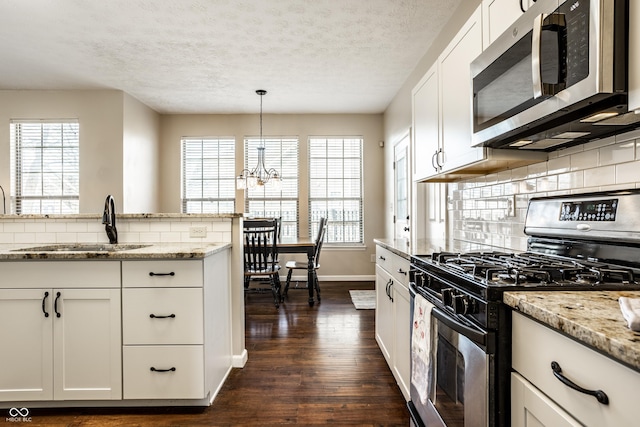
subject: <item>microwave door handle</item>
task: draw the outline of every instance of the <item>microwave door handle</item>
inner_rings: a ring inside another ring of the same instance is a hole
[[[532,66],[533,94],[533,98],[536,99],[543,96],[542,78],[541,69],[541,40],[543,20],[543,15],[541,14],[535,17],[532,32],[532,58],[531,62]]]

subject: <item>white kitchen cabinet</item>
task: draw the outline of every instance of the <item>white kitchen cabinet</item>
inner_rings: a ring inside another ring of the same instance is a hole
[[[523,13],[522,9],[527,10],[536,1],[532,0],[483,0],[482,4],[483,14],[483,40],[485,49],[499,37],[504,32],[509,29],[511,31],[511,26]]]
[[[0,370],[0,401],[82,400],[116,400],[122,397],[121,372],[121,333],[120,288],[119,280],[108,282],[103,279],[119,277],[120,263],[105,262],[91,263],[91,271],[86,270],[74,271],[77,262],[34,262],[27,263],[13,262],[2,263],[3,275],[0,281],[0,324],[12,326],[0,328],[0,358],[5,366],[12,368]],[[51,274],[47,277],[42,275],[48,267],[53,267],[53,271],[66,272],[62,276]],[[69,283],[70,288],[56,288],[42,287],[43,284],[59,284]],[[97,289],[91,288],[96,282],[108,287]]]
[[[376,306],[375,325],[376,339],[387,362],[405,398],[409,400],[410,370],[410,299],[408,287],[408,281],[409,261],[378,245],[376,249],[376,257],[378,261],[376,268]]]
[[[629,59],[628,74],[629,96],[628,103],[630,110],[637,110],[640,114],[640,2],[636,1],[629,1]]]
[[[200,260],[174,260],[122,261],[123,305],[123,398],[128,400],[139,399],[189,399],[193,400],[212,399],[231,369],[231,344],[229,251],[225,250]]]
[[[413,181],[420,181],[440,172],[442,167],[437,164],[436,156],[441,156],[442,150],[440,143],[439,128],[440,130],[438,66],[434,64],[412,91],[413,153]]]
[[[516,373],[511,373],[511,383],[512,427],[529,427],[533,426],[544,427],[579,427],[582,425],[520,375]]]
[[[612,427],[637,425],[636,407],[637,403],[636,391],[640,388],[640,373],[625,366],[558,332],[514,311],[512,321],[512,368],[517,374],[512,379],[512,394],[511,409],[513,426],[529,426],[527,420],[535,417],[538,423],[533,425],[547,426],[578,425],[604,427]],[[594,396],[582,393],[562,383],[554,374],[551,367],[555,361],[561,369],[561,374],[574,383],[587,390],[600,390],[607,394],[608,404],[599,402]]]
[[[547,153],[495,149],[484,147],[472,147],[472,89],[470,64],[483,50],[483,5],[480,5],[474,12],[438,57],[437,61],[427,72],[412,91],[413,170],[413,181],[424,181],[445,182],[522,166],[547,160]]]

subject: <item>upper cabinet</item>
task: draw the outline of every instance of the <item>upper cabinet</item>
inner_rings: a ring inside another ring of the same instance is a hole
[[[536,0],[485,0],[482,2],[483,26],[483,37],[484,49],[492,43],[518,19]]]
[[[509,167],[514,167],[546,160],[546,153],[526,152],[511,150],[496,150],[489,148],[471,146],[472,124],[471,85],[470,64],[483,50],[483,6],[479,6],[442,52],[437,61],[427,72],[412,91],[413,167],[413,181],[448,181],[469,176],[488,173]]]
[[[629,70],[628,75],[629,101],[628,99],[629,110],[636,110],[640,109],[640,2],[636,1],[630,1],[629,4],[629,55]]]

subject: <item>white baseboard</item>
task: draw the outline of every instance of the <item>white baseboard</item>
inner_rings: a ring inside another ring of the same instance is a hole
[[[336,276],[321,275],[317,277],[321,282],[324,281],[375,281],[375,275],[358,275]],[[308,281],[306,275],[300,275],[298,276],[292,276],[291,282],[297,281],[304,282]],[[281,281],[286,281],[286,275],[281,277]]]
[[[246,349],[243,349],[242,353],[239,355],[233,355],[232,358],[232,367],[237,368],[243,368],[245,365],[248,359],[248,353]]]

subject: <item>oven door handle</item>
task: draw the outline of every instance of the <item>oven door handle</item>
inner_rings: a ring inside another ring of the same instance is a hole
[[[476,344],[485,348],[487,345],[487,334],[465,325],[458,321],[452,318],[437,307],[432,307],[432,316],[453,330],[463,335]]]

